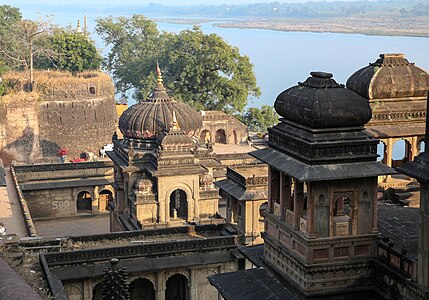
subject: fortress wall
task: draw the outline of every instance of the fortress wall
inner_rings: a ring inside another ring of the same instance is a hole
[[[84,151],[92,152],[97,155],[102,146],[111,142],[111,138],[116,129],[115,122],[118,118],[115,106],[113,83],[108,75],[100,72],[89,72],[80,74],[76,76],[65,72],[58,72],[36,71],[35,76],[36,83],[33,93],[24,92],[25,86],[21,79],[24,76],[20,73],[12,73],[4,76],[4,80],[12,87],[5,96],[0,98],[0,152],[4,147],[12,154],[15,160],[31,163],[43,157],[57,156],[59,148],[64,147],[68,149],[70,158],[77,157]]]
[[[58,100],[42,101],[39,105],[39,111],[41,146],[44,156],[55,156],[60,146],[69,149],[69,157],[78,157],[80,153],[87,151],[92,152],[98,155],[98,151],[106,144],[111,143],[111,138],[115,130],[116,113],[113,95],[98,98]]]
[[[39,156],[39,131],[38,108],[39,97],[37,93],[31,93],[20,92],[12,94],[6,95],[1,98],[0,119],[0,148],[6,147],[13,156],[16,161],[32,161]]]

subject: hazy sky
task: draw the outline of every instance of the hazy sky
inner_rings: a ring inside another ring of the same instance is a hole
[[[74,5],[78,6],[79,5],[83,6],[88,5],[88,3],[107,6],[110,4],[116,6],[119,4],[125,5],[123,6],[136,4],[143,5],[153,3],[168,5],[184,5],[207,4],[221,4],[225,3],[230,4],[256,3],[269,2],[276,2],[275,0],[151,0],[147,1],[139,0],[110,0],[112,1],[104,0],[76,0],[72,1],[68,0],[36,0],[38,1],[30,0],[0,0],[0,4],[8,4],[14,6],[24,6],[33,5],[33,6],[50,4],[48,5]],[[307,2],[310,0],[277,0],[277,2],[288,3]],[[341,0],[351,2],[358,0]],[[323,1],[321,0],[311,0],[314,1]]]

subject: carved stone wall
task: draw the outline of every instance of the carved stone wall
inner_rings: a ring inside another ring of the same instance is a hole
[[[217,136],[216,133],[222,131],[225,135],[225,144],[238,144],[247,140],[248,134],[248,128],[243,124],[236,118],[221,111],[202,111],[203,121],[203,125],[200,131],[200,135],[199,139],[201,144],[207,143],[206,139],[210,139],[211,143],[220,143],[216,139]]]

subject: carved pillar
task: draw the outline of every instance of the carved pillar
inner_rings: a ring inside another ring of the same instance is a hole
[[[388,138],[386,141],[386,145],[385,160],[385,164],[390,167],[392,166],[392,156],[393,146],[393,142],[392,138]],[[391,177],[390,175],[386,175],[385,180],[387,180]]]
[[[291,200],[291,177],[287,175],[283,175],[282,178],[283,178],[282,187],[282,193],[281,197],[282,201],[281,208],[282,219],[285,219],[286,209],[289,208]]]
[[[189,292],[190,300],[197,300],[199,299],[198,294],[198,278],[197,276],[198,272],[196,269],[192,268],[191,270],[190,268]]]
[[[293,226],[297,228],[299,225],[299,220],[303,213],[303,209],[304,187],[303,182],[296,180],[298,179],[293,179],[295,180],[294,185],[294,222]]]
[[[372,206],[372,214],[373,212],[372,221],[372,231],[373,233],[377,233],[378,232],[377,215],[377,206],[378,198],[377,200],[378,186],[378,178],[376,177],[374,178],[373,187],[373,197],[374,197],[371,202],[371,197],[370,199]]]
[[[285,203],[284,202],[285,194],[285,189],[286,179],[284,174],[282,173],[280,173],[280,196],[279,194],[280,200],[280,220],[285,220],[285,211],[284,207]]]
[[[273,213],[273,207],[272,190],[272,167],[270,166],[268,166],[268,209],[269,213]]]
[[[155,300],[165,300],[165,292],[166,286],[165,277],[163,272],[157,272],[156,275],[156,279],[155,277],[156,282],[155,291],[156,295],[155,296]]]
[[[83,292],[82,290],[83,295],[82,296],[84,300],[91,300],[93,296],[92,283],[90,278],[83,280]]]
[[[95,214],[99,212],[99,188],[98,186],[94,186],[93,193],[93,197],[91,211],[92,214]]]
[[[419,227],[419,245],[418,249],[417,272],[417,280],[419,284],[426,288],[429,288],[429,184],[420,182],[421,186],[419,216],[420,214]]]
[[[411,149],[412,157],[411,156],[410,161],[412,161],[415,157],[416,156],[419,154],[418,145],[418,138],[417,136],[413,136],[411,140],[412,141],[411,145]]]

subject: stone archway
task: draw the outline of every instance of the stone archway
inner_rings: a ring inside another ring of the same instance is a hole
[[[99,283],[98,284],[97,283],[93,289],[92,294],[92,300],[101,300],[103,299],[102,294],[102,285],[103,284]]]
[[[205,144],[209,143],[210,141],[211,143],[211,135],[209,130],[206,129],[202,131],[200,135],[200,143]]]
[[[77,212],[78,214],[83,213],[92,213],[92,197],[90,192],[86,191],[82,191],[78,193],[76,201]]]
[[[110,190],[106,189],[103,189],[99,194],[99,211],[106,211],[108,208],[108,203],[112,201],[113,201],[113,194]]]
[[[224,129],[219,129],[216,131],[215,138],[215,143],[227,144],[225,143],[227,143],[226,138],[226,134]]]
[[[188,199],[187,195],[185,191],[181,189],[175,189],[170,195],[170,219],[174,219],[178,218],[186,220],[188,219]]]
[[[166,286],[165,299],[168,300],[189,300],[189,293],[188,280],[185,275],[179,274],[178,273],[169,277],[167,281]]]
[[[155,292],[154,285],[149,279],[145,278],[138,278],[130,283],[129,287],[130,295],[130,300],[155,300]]]

